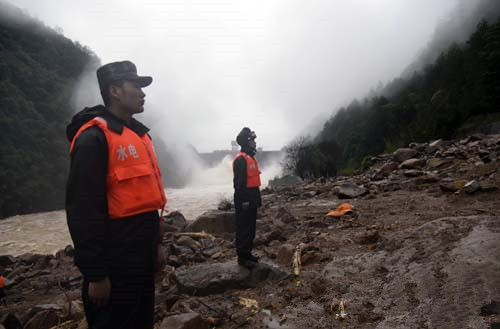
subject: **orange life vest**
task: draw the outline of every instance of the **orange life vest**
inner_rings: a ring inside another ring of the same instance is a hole
[[[90,127],[96,125],[104,132],[108,146],[108,163],[106,184],[107,190],[108,216],[113,219],[121,218],[164,208],[167,201],[161,179],[161,174],[151,140],[147,134],[141,137],[125,125],[121,134],[109,129],[106,120],[100,117],[96,117],[85,124],[78,130],[71,143],[70,152],[72,152],[76,140],[81,133]]]
[[[234,161],[238,158],[242,156],[246,160],[247,180],[246,186],[247,188],[251,188],[260,187],[261,183],[260,178],[260,172],[257,161],[254,158],[243,152],[239,152],[236,156],[233,161],[233,173],[234,171]]]

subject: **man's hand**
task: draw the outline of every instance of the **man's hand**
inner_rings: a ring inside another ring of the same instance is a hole
[[[158,243],[162,243],[164,236],[166,232],[166,223],[164,217],[160,217],[159,220],[159,239]]]
[[[107,306],[110,294],[111,286],[108,276],[106,278],[100,281],[94,282],[89,283],[88,293],[90,301],[94,303],[99,307]]]
[[[159,272],[163,270],[166,264],[166,256],[165,249],[160,245],[158,245],[157,250],[157,257],[155,265],[155,272]]]

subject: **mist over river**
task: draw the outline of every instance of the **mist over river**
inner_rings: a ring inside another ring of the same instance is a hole
[[[47,254],[52,254],[72,243],[67,227],[65,210],[14,216],[0,221],[0,255],[7,254],[16,256],[27,252]],[[232,198],[233,193],[232,180],[231,158],[227,157],[218,165],[212,168],[198,170],[194,174],[190,184],[183,189],[166,189],[168,201],[166,208],[170,211],[178,210],[189,220],[193,220],[205,211],[216,208],[219,201],[223,198]],[[268,181],[280,173],[279,163],[274,163],[262,169],[262,188],[266,186]]]

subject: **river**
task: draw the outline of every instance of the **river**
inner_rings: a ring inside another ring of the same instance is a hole
[[[0,221],[0,255],[8,254],[16,256],[27,252],[48,254],[52,254],[72,243],[67,227],[65,210],[14,216]],[[218,202],[224,198],[233,198],[231,159],[226,157],[218,166],[206,169],[201,169],[194,174],[190,184],[186,187],[181,189],[166,188],[168,202],[166,208],[170,211],[178,210],[189,220],[193,220],[205,211],[216,208]],[[263,188],[267,185],[268,180],[273,178],[280,173],[280,166],[276,163],[262,169],[262,176]]]

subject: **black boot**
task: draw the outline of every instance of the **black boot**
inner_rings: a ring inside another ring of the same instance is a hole
[[[259,257],[255,256],[251,254],[247,256],[247,260],[248,259],[252,261],[258,263],[259,261]]]
[[[253,269],[257,264],[257,263],[247,258],[239,257],[238,258],[238,264],[248,269]]]

